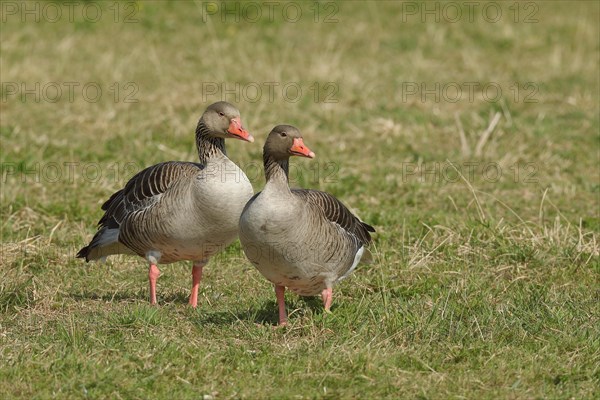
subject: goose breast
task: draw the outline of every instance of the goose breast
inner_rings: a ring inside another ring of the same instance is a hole
[[[240,236],[245,252],[249,259],[264,276],[274,284],[287,287],[298,294],[307,296],[319,294],[322,290],[345,274],[353,265],[355,256],[361,246],[357,246],[339,225],[322,219],[319,211],[312,205],[288,192],[288,194],[272,191],[267,186],[244,212],[240,220]]]

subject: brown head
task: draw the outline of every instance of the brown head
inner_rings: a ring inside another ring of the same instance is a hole
[[[279,160],[289,159],[290,156],[298,156],[310,158],[314,158],[315,154],[306,146],[304,144],[301,132],[296,127],[289,125],[279,125],[274,127],[268,136],[264,146],[264,156]]]
[[[202,116],[200,121],[208,130],[210,135],[224,139],[233,138],[251,142],[255,140],[242,125],[239,109],[227,102],[221,101],[212,104],[208,107]]]

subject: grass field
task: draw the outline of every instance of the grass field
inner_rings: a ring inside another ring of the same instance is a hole
[[[600,397],[600,263],[599,2],[386,2],[223,3],[157,2],[1,3],[1,139],[0,398],[222,399],[249,398],[591,399]],[[361,266],[334,290],[333,314],[324,315],[320,300],[287,295],[290,326],[276,330],[277,311],[272,287],[245,258],[237,241],[210,263],[205,272],[197,311],[186,306],[191,280],[189,262],[163,266],[157,289],[159,306],[148,305],[147,266],[142,258],[116,257],[103,264],[86,264],[73,256],[93,235],[102,202],[141,168],[165,160],[194,160],[193,130],[206,105],[221,99],[235,103],[257,143],[228,143],[229,157],[245,169],[257,191],[262,187],[261,143],[274,125],[287,122],[299,127],[317,159],[293,159],[292,184],[332,192],[378,230],[372,247],[375,263]]]

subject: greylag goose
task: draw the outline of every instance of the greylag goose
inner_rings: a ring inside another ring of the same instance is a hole
[[[253,188],[243,171],[227,157],[223,139],[232,138],[253,142],[253,138],[243,126],[238,109],[227,102],[218,102],[209,106],[200,118],[195,132],[199,163],[170,161],[151,166],[136,174],[123,188],[112,195],[102,206],[105,213],[98,223],[98,230],[88,246],[83,247],[76,256],[87,261],[101,259],[114,254],[137,254],[149,261],[150,302],[156,305],[156,281],[160,273],[157,265],[186,260],[192,260],[192,291],[188,303],[193,307],[197,306],[198,290],[203,268],[210,257],[237,238],[239,217],[245,204],[253,194]]]
[[[315,157],[314,153],[304,145],[302,135],[296,127],[281,124],[271,131],[264,146],[263,155],[266,183],[264,190],[253,196],[245,207],[240,218],[240,240],[246,256],[265,277],[274,284],[279,311],[279,324],[284,325],[287,321],[284,298],[285,287],[302,296],[311,296],[321,294],[325,310],[329,312],[332,300],[332,286],[349,275],[356,267],[366,250],[365,246],[371,241],[370,232],[376,232],[373,227],[363,222],[349,211],[341,202],[328,193],[306,189],[290,189],[288,179],[289,156]]]

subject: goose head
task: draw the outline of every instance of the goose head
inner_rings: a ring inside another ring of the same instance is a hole
[[[242,124],[239,110],[234,106],[227,102],[221,101],[210,105],[203,114],[201,118],[205,125],[213,136],[225,139],[232,138],[238,139],[250,142],[254,141],[253,136],[244,128]]]
[[[298,156],[310,158],[314,158],[315,154],[304,144],[301,132],[296,127],[289,125],[279,125],[274,127],[268,136],[264,146],[264,153],[277,160],[287,159],[291,156]]]

